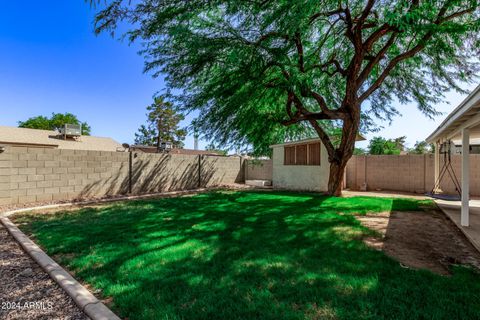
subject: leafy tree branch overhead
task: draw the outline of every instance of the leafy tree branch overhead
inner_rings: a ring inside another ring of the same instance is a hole
[[[436,116],[434,105],[442,99],[444,92],[452,88],[461,91],[459,84],[473,80],[478,69],[479,19],[479,5],[477,0],[414,0],[410,1],[350,0],[305,0],[301,1],[271,0],[231,1],[207,0],[144,0],[135,2],[116,0],[108,3],[96,16],[96,32],[114,32],[120,24],[128,24],[132,28],[126,34],[131,41],[140,40],[143,44],[147,71],[156,75],[165,74],[169,87],[180,92],[178,99],[186,111],[200,110],[199,125],[206,136],[226,144],[242,142],[251,144],[260,152],[270,144],[292,133],[313,129],[325,146],[330,160],[329,194],[340,194],[342,177],[347,162],[354,151],[355,139],[359,130],[375,129],[375,119],[390,119],[399,112],[392,103],[395,99],[403,103],[414,101],[426,116]],[[321,120],[332,121],[341,128],[341,142],[334,145]]]

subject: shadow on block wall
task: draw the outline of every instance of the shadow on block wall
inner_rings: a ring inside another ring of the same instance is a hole
[[[232,183],[238,183],[243,181],[243,159],[236,157],[231,158],[210,156],[174,155],[164,154],[148,154],[134,153],[132,164],[131,180],[132,188],[132,194],[143,194],[170,191],[189,190],[201,187],[207,187]],[[88,183],[79,194],[79,198],[84,198],[124,194],[129,194],[130,180],[128,162],[119,167],[111,176]]]

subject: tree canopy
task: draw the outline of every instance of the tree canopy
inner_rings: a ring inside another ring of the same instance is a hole
[[[401,153],[402,149],[401,145],[398,143],[398,139],[386,139],[382,137],[375,137],[370,140],[368,147],[368,153],[372,155],[398,155]]]
[[[413,148],[409,149],[409,153],[414,154],[422,154],[433,153],[434,151],[434,146],[433,144],[429,144],[425,141],[416,141]]]
[[[82,126],[82,135],[90,135],[91,131],[91,127],[85,122],[80,121],[76,115],[66,112],[68,113],[52,113],[51,117],[41,116],[43,115],[32,117],[24,121],[18,121],[18,127],[25,128],[37,129],[48,130],[54,130],[58,131],[63,128],[65,124],[76,124]]]
[[[206,144],[205,150],[210,151],[214,151],[221,155],[226,156],[228,155],[228,150],[223,150],[220,148],[216,146],[214,142],[212,142],[207,145]]]
[[[165,101],[165,96],[154,97],[154,102],[147,107],[147,124],[141,126],[135,136],[135,143],[142,145],[155,146],[159,147],[160,142],[170,142],[179,147],[183,147],[183,141],[187,133],[185,129],[179,127],[180,121],[184,120],[184,116],[176,111],[173,104],[171,102]]]
[[[477,0],[305,0],[301,1],[275,0],[238,1],[234,0],[140,0],[136,2],[118,0],[109,2],[96,16],[96,32],[114,32],[120,24],[128,23],[131,29],[125,34],[131,41],[140,40],[144,46],[142,53],[146,58],[145,70],[155,75],[165,74],[168,85],[185,111],[199,110],[199,126],[206,137],[224,144],[250,143],[258,153],[264,153],[270,144],[281,140],[304,135],[313,130],[320,138],[328,153],[330,165],[329,192],[337,194],[341,191],[341,178],[347,162],[353,153],[355,140],[359,130],[375,129],[375,118],[390,120],[399,112],[393,102],[407,103],[414,101],[425,115],[431,117],[437,114],[434,105],[442,99],[446,91],[452,88],[461,91],[460,83],[473,80],[478,69],[479,37],[479,5]],[[341,142],[335,145],[319,120],[328,120],[341,129]]]

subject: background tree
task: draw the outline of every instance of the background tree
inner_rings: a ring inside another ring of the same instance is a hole
[[[209,151],[213,151],[218,153],[219,154],[224,156],[228,155],[228,150],[223,150],[219,147],[213,142],[212,142],[206,146],[205,149],[205,150]]]
[[[183,147],[183,141],[187,133],[185,129],[179,127],[180,121],[184,120],[184,116],[176,111],[176,110],[171,102],[165,101],[165,96],[154,97],[154,103],[147,107],[147,125],[142,125],[135,135],[135,143],[137,144],[155,146],[160,149],[160,142],[170,142],[179,147]]]
[[[366,150],[362,148],[357,148],[357,146],[354,150],[353,154],[356,155],[363,155],[367,154],[367,151]]]
[[[417,141],[414,146],[413,148],[409,149],[409,153],[416,154],[422,154],[433,153],[434,151],[433,147],[432,149],[432,144],[428,144],[427,142],[423,141]]]
[[[65,124],[76,124],[82,126],[82,135],[90,135],[91,127],[85,122],[80,121],[77,116],[71,113],[52,113],[52,117],[40,116],[32,117],[24,121],[18,121],[18,127],[25,128],[37,129],[48,130],[55,130],[60,131],[60,129],[64,127]]]
[[[396,138],[391,141],[395,144],[396,149],[400,150],[400,152],[406,150],[406,136],[403,136]]]
[[[375,118],[390,119],[399,111],[391,104],[395,99],[402,103],[415,101],[422,112],[429,117],[438,114],[432,106],[443,98],[443,93],[452,88],[461,91],[458,83],[472,80],[478,70],[479,36],[479,4],[477,0],[320,0],[286,1],[260,0],[245,1],[231,0],[220,1],[186,0],[141,0],[137,1],[118,0],[109,2],[96,16],[96,32],[108,31],[113,33],[119,24],[130,23],[131,29],[126,35],[133,41],[139,39],[145,46],[146,71],[151,71],[156,76],[164,72],[168,86],[176,92],[184,110],[200,110],[199,122],[205,135],[224,144],[244,142],[253,145],[258,152],[265,151],[273,141],[289,134],[289,130],[278,129],[278,125],[291,126],[300,131],[309,125],[322,141],[327,151],[330,164],[328,192],[339,196],[345,166],[353,153],[355,140],[359,129],[368,130],[373,128]],[[334,145],[319,120],[332,120],[342,129],[340,144]]]
[[[398,138],[396,139],[387,139],[380,137],[375,137],[370,140],[368,148],[368,153],[372,155],[398,155],[402,152],[401,146],[398,142]]]
[[[158,138],[158,134],[155,125],[151,123],[147,124],[149,125],[141,125],[136,134],[135,132],[135,144],[139,145],[150,146],[156,146],[157,144]]]

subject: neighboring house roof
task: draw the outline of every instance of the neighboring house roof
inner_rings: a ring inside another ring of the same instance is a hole
[[[306,139],[294,141],[287,142],[279,144],[270,145],[270,148],[276,147],[280,146],[291,145],[306,143],[317,142],[321,142],[321,139],[319,138],[309,138],[311,139]],[[356,141],[364,141],[366,140],[362,135],[358,134],[357,133]]]
[[[0,145],[2,144],[19,146],[48,147],[62,149],[84,150],[101,151],[112,151],[123,150],[122,145],[111,138],[90,136],[81,136],[76,139],[70,139],[64,140],[56,131],[21,128],[5,126],[0,126]]]
[[[221,153],[216,151],[210,150],[200,150],[188,149],[178,148],[174,148],[167,152],[173,154],[194,155],[213,155],[217,156],[222,155]],[[147,153],[157,153],[157,147],[153,146],[133,145],[132,144],[131,149],[137,151],[141,151]]]
[[[221,153],[213,150],[203,150],[185,149],[173,149],[168,153],[174,154],[193,155],[213,155],[217,156],[222,155]]]

